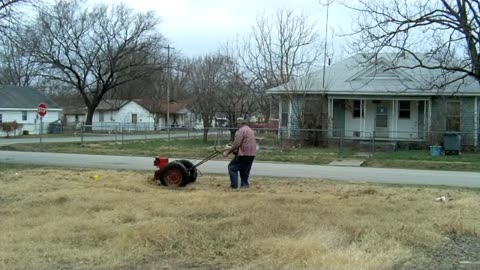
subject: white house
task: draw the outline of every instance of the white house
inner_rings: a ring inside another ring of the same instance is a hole
[[[169,118],[169,123],[170,127],[175,128],[189,127],[190,123],[191,112],[187,108],[187,103],[172,101],[168,104],[162,101],[150,99],[133,99],[131,100],[103,100],[98,106],[93,116],[92,122],[93,130],[103,130],[114,131],[119,130],[158,130],[167,128],[167,118]],[[86,108],[68,108],[65,114],[65,120],[67,125],[73,125],[78,126],[85,122]]]
[[[40,130],[40,120],[37,113],[38,111],[38,105],[41,103],[45,103],[48,108],[47,114],[43,118],[43,130],[44,132],[48,131],[48,124],[60,119],[60,115],[62,110],[56,103],[46,96],[39,92],[39,90],[33,87],[13,86],[0,85],[0,122],[16,122],[23,125],[22,129],[17,131],[16,134],[39,134]],[[0,131],[0,137],[6,136],[5,132]]]

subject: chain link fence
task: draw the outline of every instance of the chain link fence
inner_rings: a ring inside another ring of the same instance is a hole
[[[360,152],[371,155],[378,152],[401,150],[428,150],[430,146],[443,146],[446,134],[453,134],[445,131],[413,132],[382,132],[381,134],[373,132],[361,132],[350,130],[336,129],[332,130],[322,129],[297,129],[275,128],[254,128],[259,148],[265,150],[277,150],[284,151],[302,148],[327,148],[338,152],[341,157],[343,153]],[[141,140],[164,139],[169,140],[194,138],[199,139],[205,139],[214,146],[222,146],[233,141],[236,128],[223,128],[215,127],[209,128],[207,133],[204,129],[192,128],[179,128],[173,127],[165,129],[159,129],[153,123],[121,123],[111,122],[97,123],[93,125],[64,125],[60,122],[44,123],[42,133],[51,137],[79,137],[80,142],[95,141],[119,141],[123,143],[128,140]],[[479,135],[473,132],[454,132],[460,136],[462,151],[480,151],[478,144]],[[24,135],[38,135],[40,131],[40,123],[34,124],[24,124],[21,129],[10,132],[9,136],[18,137],[27,137]]]

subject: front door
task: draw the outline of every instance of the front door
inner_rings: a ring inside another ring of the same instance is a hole
[[[382,103],[377,103],[376,113],[375,118],[375,137],[386,138],[390,137],[389,136],[388,131],[388,111],[386,106]]]

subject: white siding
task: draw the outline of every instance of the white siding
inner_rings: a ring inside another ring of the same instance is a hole
[[[394,112],[393,107],[392,100],[382,100],[387,110],[388,116],[388,130],[391,138],[414,139],[418,137],[418,102],[414,100],[410,102],[410,119],[400,119],[398,113],[398,107]],[[372,100],[366,100],[366,106],[365,119],[361,118],[354,118],[352,110],[346,110],[345,115],[345,136],[350,137],[354,137],[354,132],[357,131],[361,133],[359,135],[367,138],[373,135],[375,129],[376,105]]]
[[[2,122],[11,122],[15,121],[18,123],[23,124],[23,128],[19,132],[27,131],[31,134],[39,134],[40,128],[40,121],[37,115],[37,108],[33,109],[14,109],[16,110],[8,109],[0,109],[0,114],[2,114]],[[44,128],[44,132],[48,131],[48,124],[57,120],[60,119],[60,114],[61,110],[57,109],[53,110],[51,108],[43,118]],[[27,111],[27,120],[22,120],[23,111]],[[5,132],[0,131],[0,137],[6,136]]]
[[[144,108],[135,102],[131,101],[130,101],[117,112],[116,115],[112,115],[114,118],[116,122],[131,123],[132,123],[132,114],[137,114],[137,124],[144,123],[149,123],[153,124],[154,121],[152,116],[149,111]]]
[[[398,129],[397,138],[399,138],[407,139],[414,138],[412,139],[418,138],[418,107],[419,101],[411,101],[410,104],[410,119],[404,119],[398,118],[398,112],[397,115],[397,131]]]
[[[66,118],[66,123],[64,124],[71,126],[76,126],[78,128],[80,124],[85,122],[85,115],[78,115],[78,122],[76,122],[76,115],[66,115],[65,120]]]

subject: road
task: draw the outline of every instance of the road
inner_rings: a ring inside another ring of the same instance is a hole
[[[153,134],[129,135],[115,134],[93,135],[83,136],[83,141],[86,142],[115,141],[130,140],[161,139],[165,139],[169,137],[167,133],[162,133],[160,134]],[[23,144],[38,144],[40,139],[38,138],[0,138],[0,146],[4,145]],[[46,137],[42,138],[42,143],[75,142],[81,142],[82,138],[79,136],[71,136],[67,137]],[[171,138],[184,138],[203,135],[203,131],[196,131],[194,132],[172,132],[170,135]],[[209,136],[215,136],[217,132],[209,132]]]
[[[480,188],[480,173],[474,172],[441,171],[425,170],[392,169],[359,167],[343,167],[279,163],[255,162],[252,171],[252,177],[258,176],[325,179],[333,180],[359,182],[368,182],[396,184],[438,185]],[[51,166],[86,168],[119,169],[153,171],[153,157],[114,156],[102,155],[67,154],[54,153],[0,151],[0,163],[45,165]],[[209,161],[198,168],[203,174],[223,174],[227,177],[227,167],[228,161]]]

